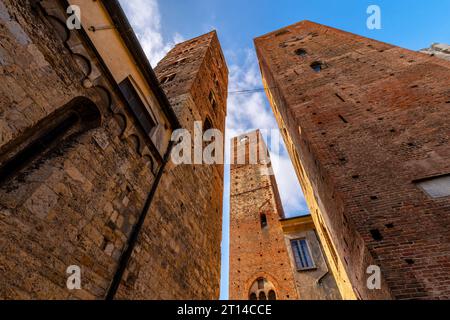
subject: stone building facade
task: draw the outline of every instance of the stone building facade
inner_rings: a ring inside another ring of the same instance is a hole
[[[258,130],[233,139],[232,144],[233,163],[231,167],[230,224],[230,261],[229,298],[235,300],[263,300],[334,299],[340,297],[332,275],[330,274],[310,217],[291,219],[285,219],[275,178],[271,171],[270,158],[262,136]]]
[[[185,52],[176,53],[186,62],[179,70],[190,70],[182,89],[174,95],[168,90],[166,95],[149,63],[117,1],[63,0],[24,1],[0,0],[0,299],[135,299],[182,298],[217,299],[219,288],[221,208],[222,194],[222,170],[221,166],[173,168],[169,160],[173,144],[170,140],[173,131],[184,126],[189,127],[191,119],[177,109],[175,100],[192,111],[191,118],[202,121],[207,113],[213,126],[224,127],[227,71],[215,32],[200,38],[197,45],[189,44],[198,55],[192,56]],[[68,5],[78,5],[82,11],[82,29],[69,30],[66,24]],[[81,290],[69,290],[67,284],[69,265],[81,268]],[[202,95],[213,87],[218,89],[215,96],[217,110],[213,114]],[[193,205],[191,198],[193,192],[203,198]],[[208,70],[207,63],[215,59],[219,63]],[[190,78],[192,87],[185,91]],[[206,207],[206,200],[215,204]]]
[[[254,39],[266,90],[312,214],[312,217],[343,299],[450,299],[450,215],[450,151],[448,147],[450,134],[449,108],[450,104],[450,62],[408,50],[307,21],[303,21]],[[367,268],[372,265],[381,267],[381,289],[370,290],[367,285]]]

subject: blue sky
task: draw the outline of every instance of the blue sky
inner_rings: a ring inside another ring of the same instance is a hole
[[[245,0],[120,0],[152,64],[156,64],[174,44],[200,35],[213,29],[217,30],[230,72],[230,91],[258,88],[262,87],[259,71],[253,45],[253,38],[302,20],[309,20],[414,50],[425,48],[436,42],[450,43],[450,0],[375,0],[371,1],[361,0]],[[268,103],[263,92],[243,95],[230,95],[228,105],[227,132],[227,141],[233,136],[258,128],[269,129],[277,127]],[[276,177],[282,197],[283,205],[287,215],[293,216],[307,213],[307,208],[287,154],[283,149],[280,154],[272,154],[272,160],[276,165]],[[225,300],[228,296],[229,168],[226,166],[225,183],[223,243],[222,248],[222,279],[221,298]],[[369,5],[377,5],[381,8],[382,30],[369,30],[366,26],[367,15],[366,11]]]

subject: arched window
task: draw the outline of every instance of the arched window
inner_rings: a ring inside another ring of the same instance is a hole
[[[267,227],[268,226],[266,214],[262,213],[260,215],[260,220],[261,228],[263,229]]]
[[[0,185],[9,179],[15,176],[27,167],[34,161],[51,151],[69,141],[80,133],[99,126],[101,122],[101,115],[95,104],[87,98],[80,97],[73,100],[65,106],[59,109],[29,129],[17,139],[9,143],[0,150]]]
[[[270,290],[268,295],[268,299],[271,300],[276,300],[276,294],[274,290]]]
[[[249,291],[249,299],[252,300],[276,300],[276,292],[275,294],[276,289],[272,283],[265,278],[261,277],[254,281]]]

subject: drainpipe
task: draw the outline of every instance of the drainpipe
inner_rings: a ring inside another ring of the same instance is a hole
[[[105,299],[108,300],[114,300],[116,294],[118,290],[123,277],[125,271],[128,265],[133,252],[136,246],[138,239],[146,218],[149,212],[150,207],[155,194],[164,171],[166,166],[169,161],[172,150],[175,145],[173,141],[170,141],[168,148],[165,155],[164,154],[163,162],[159,170],[155,180],[149,193],[146,200],[138,221],[134,227],[128,241],[127,246],[120,259],[118,267],[115,273]]]

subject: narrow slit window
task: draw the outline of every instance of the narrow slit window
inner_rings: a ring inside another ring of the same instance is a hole
[[[268,226],[266,214],[261,214],[260,217],[261,228],[264,229]]]
[[[203,125],[203,134],[212,129],[213,129],[213,126],[211,121],[209,117],[206,117],[206,118]],[[210,141],[207,141],[207,139],[203,141],[203,147],[204,149],[208,147],[208,146],[211,142],[211,140],[215,141],[214,140],[212,137]],[[211,156],[214,157],[216,156],[216,149],[215,149],[211,152]]]
[[[372,237],[375,241],[382,241],[383,239],[383,237],[380,231],[378,230],[380,229],[373,229],[369,231],[371,232],[370,233]]]

